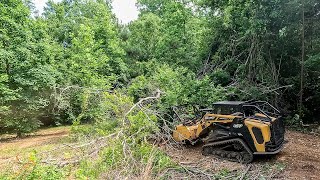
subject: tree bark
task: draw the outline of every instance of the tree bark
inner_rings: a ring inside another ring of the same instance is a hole
[[[304,70],[305,52],[305,9],[304,0],[302,0],[302,46],[301,53],[302,51],[301,57],[301,61],[300,82],[300,94],[299,111],[299,115],[301,119],[302,117],[302,112],[303,98],[304,80]]]

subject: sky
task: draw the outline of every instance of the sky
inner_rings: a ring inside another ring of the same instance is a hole
[[[138,13],[139,13],[136,6],[135,7],[136,1],[137,0],[113,0],[112,7],[113,5],[113,11],[116,15],[119,20],[124,24],[126,24],[133,20],[137,19],[138,17]],[[47,1],[48,0],[33,0],[36,7],[39,11],[40,14],[42,14],[44,6]],[[57,2],[62,0],[53,0]]]

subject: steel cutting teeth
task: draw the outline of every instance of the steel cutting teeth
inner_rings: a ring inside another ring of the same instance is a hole
[[[243,163],[248,163],[252,162],[253,158],[253,154],[252,152],[242,139],[238,138],[234,138],[236,139],[232,139],[214,142],[207,144],[203,146],[202,154],[207,156],[208,155],[213,155],[219,158],[224,159],[231,161]]]

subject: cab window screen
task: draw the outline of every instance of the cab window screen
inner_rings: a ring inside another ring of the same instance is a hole
[[[214,107],[214,111],[216,114],[229,115],[233,113],[238,112],[238,108],[230,106],[217,106],[219,107]]]

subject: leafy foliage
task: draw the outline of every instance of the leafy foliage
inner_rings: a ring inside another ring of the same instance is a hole
[[[319,78],[320,60],[320,34],[320,3],[316,0],[186,0],[138,0],[139,18],[127,25],[121,25],[111,10],[110,0],[63,0],[59,2],[49,0],[43,15],[32,14],[34,7],[30,0],[6,0],[0,2],[0,133],[15,133],[19,136],[32,132],[44,125],[72,124],[72,137],[79,140],[100,136],[116,135],[97,157],[96,161],[86,160],[81,162],[73,175],[79,179],[102,179],[132,175],[138,177],[147,171],[150,178],[167,168],[176,167],[175,163],[166,155],[146,141],[146,137],[159,132],[162,124],[159,118],[163,117],[170,121],[173,114],[172,107],[185,105],[201,107],[209,107],[213,102],[223,100],[242,100],[255,99],[268,100],[288,115],[286,122],[291,126],[296,126],[303,120],[307,122],[319,122],[320,84]],[[30,159],[32,166],[21,173],[19,178],[34,179],[66,179],[70,172],[66,169],[61,169],[54,166],[40,166],[34,154]],[[152,105],[146,104],[147,112],[140,106],[127,114],[131,107],[142,98],[152,95],[158,89],[162,92],[161,97]],[[13,179],[12,174],[5,174],[0,179]],[[216,178],[224,177],[229,171],[222,171]],[[121,171],[129,165],[136,164],[128,171]],[[298,100],[302,93],[302,105]]]
[[[81,106],[85,92],[78,90],[87,87],[101,89],[110,88],[113,84],[126,80],[126,65],[123,61],[124,51],[120,46],[120,40],[113,16],[108,3],[100,1],[79,1],[75,3],[66,0],[59,3],[49,2],[43,17],[31,18],[29,8],[20,0],[12,0],[0,3],[1,15],[1,41],[0,45],[1,67],[1,104],[0,127],[2,133],[15,132],[19,135],[30,132],[38,128],[42,123],[49,124],[56,124],[60,122],[71,122],[81,113]]]
[[[63,123],[97,123],[106,129],[116,126],[114,122],[104,120],[118,118],[124,112],[114,112],[108,115],[104,113],[108,101],[112,102],[114,97],[106,95],[111,91],[125,92],[132,96],[134,103],[140,98],[149,95],[159,88],[164,94],[156,106],[162,114],[170,113],[170,107],[188,104],[192,105],[209,106],[214,101],[227,99],[234,100],[261,99],[270,101],[291,117],[299,113],[299,117],[311,121],[317,121],[320,109],[316,108],[320,100],[318,90],[319,32],[319,12],[320,6],[317,0],[297,1],[261,0],[257,1],[245,0],[241,1],[235,0],[189,0],[185,1],[165,0],[139,0],[137,4],[140,11],[139,18],[128,25],[120,25],[112,12],[110,2],[99,0],[64,0],[60,2],[49,1],[42,16],[31,14],[35,8],[30,1],[10,0],[0,3],[0,126],[1,133],[13,132],[19,135],[33,131],[43,125],[55,125]],[[304,62],[301,63],[302,41],[305,45]],[[302,92],[303,100],[300,112],[298,98]],[[123,102],[131,102],[130,97]],[[302,90],[300,77],[302,77]]]

